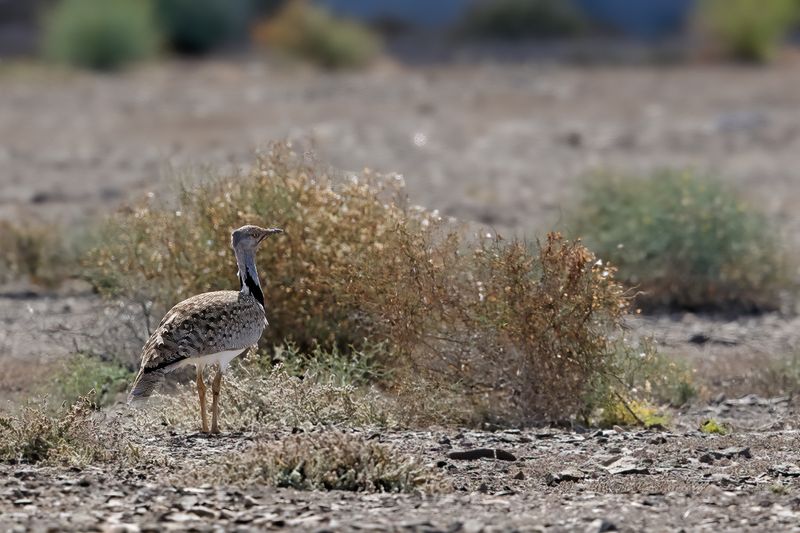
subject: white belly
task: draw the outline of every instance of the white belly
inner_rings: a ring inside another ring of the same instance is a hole
[[[233,359],[237,356],[243,353],[244,350],[240,349],[236,350],[230,350],[202,356],[189,358],[182,361],[175,366],[175,369],[190,365],[198,366],[202,367],[208,365],[219,364],[221,370],[225,371]]]

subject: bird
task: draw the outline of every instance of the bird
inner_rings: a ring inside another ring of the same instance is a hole
[[[196,382],[200,406],[201,428],[204,433],[209,433],[206,404],[206,387],[203,376],[205,366],[218,365],[212,384],[212,408],[210,433],[219,434],[219,398],[222,376],[234,358],[246,352],[257,343],[268,324],[266,316],[264,297],[256,267],[255,257],[258,247],[268,236],[284,232],[279,228],[263,228],[253,225],[246,225],[231,232],[231,243],[238,268],[239,291],[225,290],[198,294],[180,302],[170,309],[142,348],[140,368],[131,388],[127,401],[129,405],[152,394],[168,373],[188,365],[194,365],[196,369]]]

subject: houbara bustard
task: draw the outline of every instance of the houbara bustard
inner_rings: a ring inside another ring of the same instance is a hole
[[[202,431],[208,432],[206,405],[206,387],[203,377],[204,366],[217,364],[217,371],[212,384],[212,412],[211,433],[219,433],[219,396],[223,374],[232,359],[245,352],[259,340],[267,324],[264,297],[256,267],[255,258],[257,247],[267,236],[284,231],[277,228],[266,229],[248,224],[232,232],[231,243],[238,267],[240,291],[229,290],[204,293],[189,298],[175,305],[164,317],[142,349],[140,369],[128,397],[128,403],[151,394],[167,373],[187,365],[196,367]]]

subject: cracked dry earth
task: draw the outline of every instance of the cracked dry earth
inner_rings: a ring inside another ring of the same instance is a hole
[[[286,437],[288,429],[277,434],[227,433],[217,437],[181,432],[167,432],[154,436],[131,436],[148,455],[169,457],[168,466],[58,468],[17,465],[0,465],[0,531],[154,531],[175,530],[212,531],[250,531],[282,529],[309,531],[367,530],[372,531],[682,531],[800,531],[799,405],[785,398],[771,400],[749,397],[676,413],[673,430],[582,430],[546,429],[487,431],[447,429],[425,431],[357,430],[370,440],[390,444],[440,473],[446,489],[438,494],[372,494],[341,492],[304,492],[262,485],[228,486],[180,482],[185,473],[200,470],[221,457],[247,449],[258,439]],[[728,435],[705,435],[693,429],[709,413],[724,419],[778,420],[780,431],[746,428]],[[514,454],[513,462],[494,459],[456,460],[449,453],[478,448],[498,449]]]

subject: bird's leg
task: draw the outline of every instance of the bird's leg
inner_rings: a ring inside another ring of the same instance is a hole
[[[222,369],[219,367],[212,383],[212,414],[211,433],[219,433],[218,421],[219,415],[219,406],[218,402],[221,385]]]
[[[202,423],[202,431],[208,434],[208,428],[206,410],[206,386],[203,377],[203,365],[197,365],[197,387],[199,398],[201,419]]]

